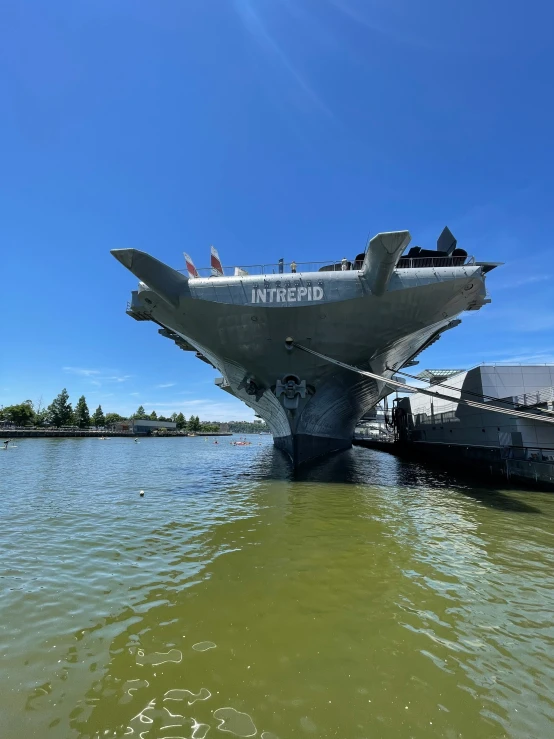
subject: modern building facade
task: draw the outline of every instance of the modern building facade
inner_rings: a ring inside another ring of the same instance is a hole
[[[554,364],[529,366],[517,365],[481,365],[466,371],[428,370],[418,375],[439,392],[454,397],[452,401],[417,393],[401,399],[397,402],[396,420],[398,436],[413,448],[437,458],[483,466],[509,477],[525,478],[554,484],[554,373]],[[467,406],[456,402],[461,397],[498,407],[543,416],[544,421]]]
[[[482,410],[417,393],[408,398],[413,419],[412,440],[439,443],[450,443],[504,447],[529,448],[554,447],[554,425]],[[478,399],[482,396],[505,401],[504,406],[532,411],[538,409],[553,410],[554,394],[554,365],[524,366],[480,365],[468,371],[459,371],[441,382],[459,391],[443,390],[438,383],[431,381],[441,392],[460,397],[460,391],[469,399]],[[442,377],[429,371],[420,374],[419,378]]]

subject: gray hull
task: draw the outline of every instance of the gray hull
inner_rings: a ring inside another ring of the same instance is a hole
[[[128,311],[135,319],[158,322],[162,334],[216,367],[222,375],[215,382],[225,391],[242,400],[267,422],[277,446],[288,454],[295,466],[322,455],[349,447],[357,421],[388,392],[386,384],[359,375],[290,346],[288,339],[351,365],[389,377],[447,329],[459,323],[453,319],[464,310],[480,307],[486,301],[482,266],[470,265],[397,269],[399,252],[387,263],[388,251],[379,262],[371,252],[372,240],[362,269],[343,272],[305,272],[292,275],[271,275],[188,279],[146,254],[132,250],[119,250],[113,254],[142,281]],[[395,233],[398,252],[408,243]]]
[[[352,437],[341,438],[325,437],[307,434],[298,433],[283,437],[274,437],[274,443],[276,447],[288,455],[295,467],[332,453],[349,449],[352,445]]]

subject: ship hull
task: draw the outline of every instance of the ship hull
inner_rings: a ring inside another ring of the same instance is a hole
[[[352,435],[350,434],[346,437],[324,437],[312,434],[304,433],[282,437],[274,437],[274,445],[288,456],[295,467],[309,463],[325,455],[346,450],[352,446]]]
[[[433,336],[447,327],[452,318],[465,308],[466,299],[460,286],[468,281],[465,275],[459,279],[416,287],[379,298],[370,295],[320,306],[296,307],[280,310],[267,307],[226,305],[192,298],[184,302],[178,312],[159,300],[152,312],[152,318],[184,339],[199,352],[203,358],[220,371],[224,380],[222,388],[251,407],[268,425],[277,447],[288,454],[295,467],[331,452],[349,448],[357,421],[389,391],[385,382],[378,382],[286,345],[287,338],[361,369],[389,376]],[[291,376],[306,383],[306,397],[299,397],[296,409],[287,409],[276,393],[278,381]],[[145,288],[140,294],[141,301],[155,297]]]
[[[397,259],[406,240],[404,232],[395,232],[372,240],[362,270],[338,273],[320,272],[305,273],[188,280],[148,255],[134,250],[119,250],[113,254],[142,281],[127,312],[138,320],[152,320],[161,327],[160,332],[213,366],[222,374],[215,382],[225,391],[247,404],[268,425],[277,447],[288,454],[296,467],[328,453],[349,448],[357,421],[391,391],[385,380],[373,379],[299,349],[300,345],[359,369],[389,378],[444,331],[460,322],[454,319],[464,310],[480,308],[487,301],[482,267],[472,264],[416,269],[395,269],[394,256],[380,246],[395,245]]]

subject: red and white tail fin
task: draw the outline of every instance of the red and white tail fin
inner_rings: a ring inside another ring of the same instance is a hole
[[[210,247],[211,253],[211,266],[212,276],[223,276],[223,267],[222,267],[218,252],[213,245]]]
[[[187,269],[190,277],[195,278],[199,277],[197,270],[190,256],[185,252],[183,252],[186,264]]]

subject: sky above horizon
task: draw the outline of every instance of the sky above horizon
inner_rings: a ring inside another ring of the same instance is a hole
[[[47,404],[65,386],[73,403],[84,393],[90,407],[129,414],[142,404],[148,412],[198,414],[202,420],[252,419],[254,412],[213,385],[217,372],[158,335],[155,325],[133,321],[124,312],[136,279],[108,254],[114,248],[136,247],[179,269],[184,267],[182,251],[190,253],[198,267],[209,264],[209,245],[215,244],[225,265],[336,259],[363,251],[368,235],[407,228],[415,244],[431,249],[447,223],[461,246],[479,259],[506,263],[487,278],[492,304],[470,315],[419,358],[421,367],[467,368],[481,362],[554,363],[553,250],[551,236],[554,106],[552,91],[554,5],[545,1],[363,0],[124,0],[87,3],[17,0],[0,8],[0,137],[1,155],[0,244],[4,319],[0,324],[0,406],[40,398]]]

